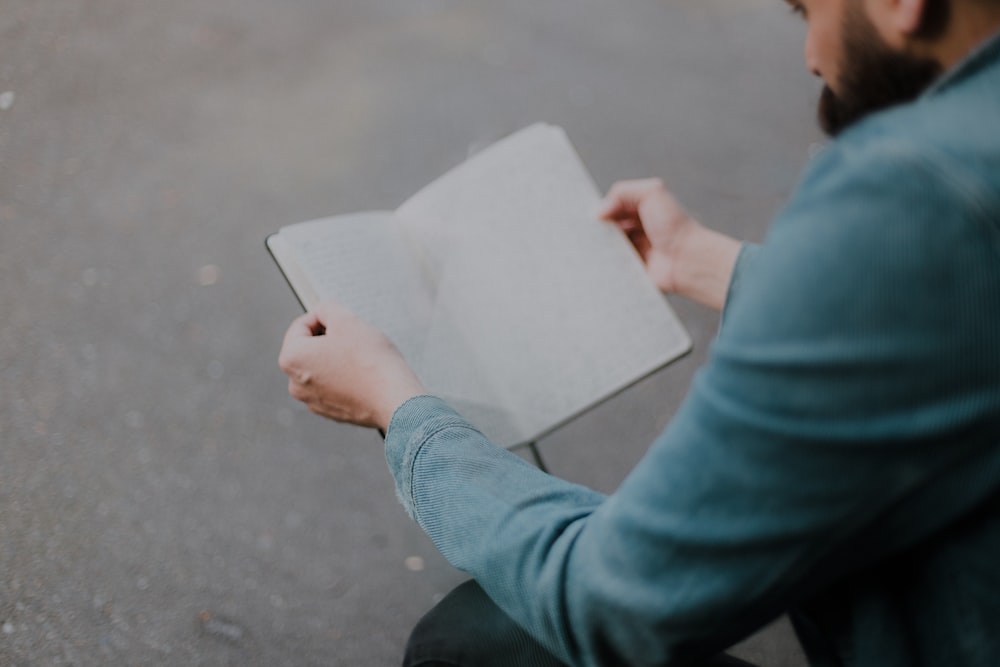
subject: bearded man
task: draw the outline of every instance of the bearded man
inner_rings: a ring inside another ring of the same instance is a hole
[[[998,0],[787,0],[807,20],[806,65],[826,83],[818,110],[821,124],[834,138],[812,163],[761,247],[741,244],[691,220],[658,180],[620,182],[609,190],[603,215],[628,233],[658,286],[725,310],[719,337],[680,411],[618,491],[608,497],[550,477],[493,445],[439,399],[430,397],[386,338],[334,304],[326,305],[291,324],[280,358],[293,394],[322,415],[386,429],[387,456],[402,501],[449,561],[475,577],[432,610],[411,638],[407,665],[611,665],[742,664],[718,653],[782,613],[789,613],[812,665],[994,667],[1000,664],[1000,8]]]

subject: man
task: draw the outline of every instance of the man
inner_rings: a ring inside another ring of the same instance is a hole
[[[762,247],[745,246],[708,230],[687,216],[658,181],[625,182],[611,187],[603,214],[630,235],[658,286],[725,310],[720,333],[682,408],[619,490],[608,497],[545,475],[494,445],[424,388],[386,338],[336,305],[325,305],[291,324],[280,356],[292,394],[326,417],[387,429],[387,458],[405,506],[451,562],[475,577],[430,613],[411,640],[408,664],[613,665],[727,664],[719,652],[785,611],[790,614],[813,665],[1000,665],[1000,249],[1000,0],[788,0],[807,22],[806,65],[827,84],[820,101],[820,124],[837,138],[814,160]]]

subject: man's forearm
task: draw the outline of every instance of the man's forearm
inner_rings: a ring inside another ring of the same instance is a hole
[[[676,292],[691,299],[720,311],[725,303],[734,266],[741,247],[741,242],[733,238],[707,228],[696,223],[679,235],[671,249]]]

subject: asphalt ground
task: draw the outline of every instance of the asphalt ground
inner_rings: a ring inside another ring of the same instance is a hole
[[[315,418],[289,398],[276,359],[281,337],[299,307],[263,249],[263,238],[281,225],[341,212],[393,207],[476,148],[537,120],[563,125],[602,189],[621,178],[660,175],[704,222],[740,237],[758,241],[793,187],[817,134],[812,119],[817,86],[802,66],[803,28],[779,0],[560,0],[492,2],[440,0],[0,0],[0,665],[395,665],[414,621],[465,576],[445,563],[396,502],[377,435]],[[711,344],[718,320],[708,309],[674,298],[673,303],[697,345],[693,354],[580,418],[539,444],[554,474],[611,492],[677,408]],[[740,654],[770,666],[804,664],[786,624],[780,622],[737,647]]]

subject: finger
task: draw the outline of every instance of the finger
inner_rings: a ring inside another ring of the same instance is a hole
[[[334,301],[323,301],[314,307],[311,312],[316,318],[319,323],[326,324],[333,320],[352,315],[351,311],[347,308],[339,303]]]
[[[306,383],[311,379],[310,366],[310,358],[315,355],[315,351],[309,341],[311,339],[295,338],[284,343],[278,355],[278,365],[283,372],[298,383]]]
[[[635,217],[629,217],[618,220],[610,221],[628,235],[637,231],[642,231],[642,223]]]
[[[288,385],[288,391],[291,396],[297,400],[304,402],[306,402],[311,395],[311,392],[304,386],[293,378],[290,378]]]
[[[293,320],[285,334],[278,357],[278,364],[282,371],[290,375],[296,374],[300,359],[307,340],[313,338],[317,321],[313,313],[306,313]]]
[[[309,338],[315,336],[314,331],[319,322],[318,318],[314,312],[310,311],[294,319],[287,330],[285,336],[285,343],[297,338]]]
[[[622,215],[622,203],[617,199],[612,197],[612,193],[610,191],[600,203],[595,214],[599,219],[614,222]]]
[[[651,245],[647,236],[640,229],[627,235],[630,241],[642,259],[646,261],[650,251]]]
[[[314,329],[315,335],[321,335],[325,334],[327,330],[333,329],[342,328],[354,322],[360,323],[364,321],[346,307],[334,301],[324,301],[317,305],[311,312],[316,318]]]
[[[604,199],[599,213],[602,218],[611,220],[624,216],[632,216],[636,214],[640,203],[650,195],[660,192],[665,192],[666,188],[662,180],[657,178],[620,181],[613,184]]]
[[[384,332],[339,303],[327,301],[320,304],[314,311],[317,317],[317,321],[323,326],[326,331],[341,332],[353,337],[362,336],[368,338],[385,337]]]
[[[611,222],[617,222],[627,219],[636,215],[635,207],[631,206],[610,190],[599,205],[596,215],[599,219]]]
[[[317,307],[310,310],[304,317],[306,318],[305,323],[309,331],[309,336],[323,336],[326,332],[326,322],[323,317],[317,306]]]

